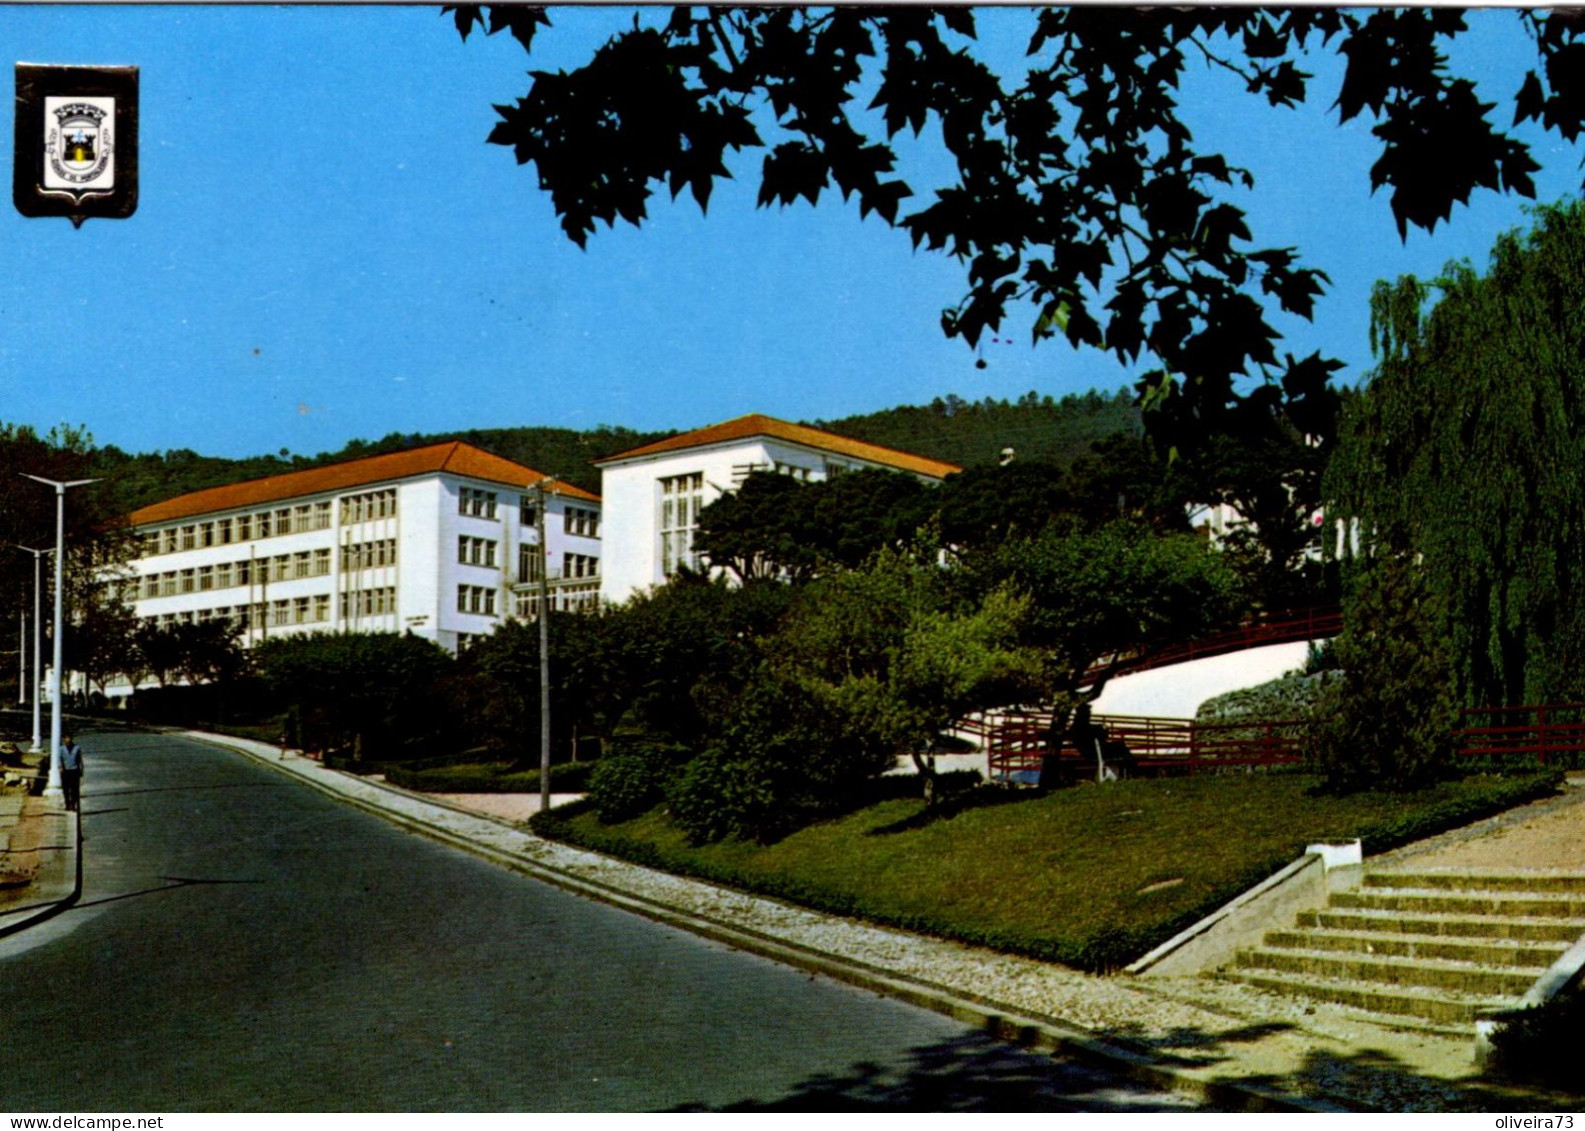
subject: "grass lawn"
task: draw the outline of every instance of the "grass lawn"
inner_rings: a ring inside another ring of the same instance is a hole
[[[1286,773],[1135,781],[1067,789],[1043,796],[982,788],[937,820],[922,819],[922,801],[896,798],[808,827],[770,846],[736,842],[691,847],[660,808],[628,822],[604,826],[586,806],[570,806],[534,818],[535,831],[625,858],[832,911],[1094,970],[1122,966],[1298,856],[1309,842],[1364,839],[1368,853],[1441,831],[1555,791],[1556,774],[1468,778],[1412,794],[1362,794],[1342,798],[1311,795],[1314,778]]]

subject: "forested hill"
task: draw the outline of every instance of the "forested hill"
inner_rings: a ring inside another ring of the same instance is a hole
[[[1139,410],[1126,389],[1110,395],[1092,391],[1056,399],[1030,392],[1014,402],[989,398],[973,403],[952,395],[936,399],[927,406],[901,406],[879,412],[834,420],[813,422],[815,426],[850,437],[954,463],[965,467],[996,462],[1004,448],[1013,448],[1019,459],[1052,461],[1065,466],[1089,450],[1091,444],[1119,432],[1142,432]]]
[[[971,403],[951,394],[923,406],[901,406],[873,413],[808,423],[832,432],[966,466],[996,462],[1004,448],[1012,447],[1020,459],[1043,459],[1066,464],[1089,449],[1090,444],[1118,432],[1139,432],[1139,414],[1128,391],[1106,394],[1092,392],[1055,399],[1030,392],[1015,402],[991,399]],[[590,461],[669,436],[604,425],[587,431],[538,426],[482,429],[436,434],[391,434],[377,441],[354,441],[338,451],[306,456],[282,453],[236,460],[205,456],[189,450],[133,455],[111,446],[96,452],[96,472],[114,482],[124,511],[190,491],[449,440],[462,440],[598,493],[600,476]]]

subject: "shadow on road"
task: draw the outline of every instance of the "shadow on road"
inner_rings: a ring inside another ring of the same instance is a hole
[[[1141,1112],[1212,1110],[1178,1096],[1150,1089],[1089,1065],[1022,1050],[984,1034],[966,1035],[912,1050],[910,1064],[900,1069],[859,1062],[840,1074],[821,1074],[801,1083],[784,1096],[770,1101],[746,1100],[719,1108],[683,1107],[678,1111],[793,1111],[826,1112],[870,1110],[949,1112],[1026,1112],[1030,1111]]]

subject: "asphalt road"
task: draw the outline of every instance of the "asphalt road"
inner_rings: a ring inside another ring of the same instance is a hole
[[[227,750],[159,735],[87,732],[83,812],[85,887],[76,908],[0,943],[0,1107],[9,1112],[174,1111],[603,1111],[687,1109],[1184,1110],[1188,1102],[1120,1080],[1103,1071],[1017,1050],[936,1015],[765,961],[537,883],[353,810]]]

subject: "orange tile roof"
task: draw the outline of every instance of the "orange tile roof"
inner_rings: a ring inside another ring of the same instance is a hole
[[[274,502],[440,472],[501,484],[521,489],[546,478],[545,474],[460,441],[453,441],[404,451],[384,454],[192,492],[140,508],[128,517],[133,525],[144,525]],[[598,502],[600,497],[569,484],[558,483],[549,490],[568,497]]]
[[[959,466],[853,439],[803,425],[790,423],[760,414],[750,414],[728,421],[632,449],[594,462],[598,466],[632,458],[659,454],[761,436],[782,440],[938,479],[962,470]]]

